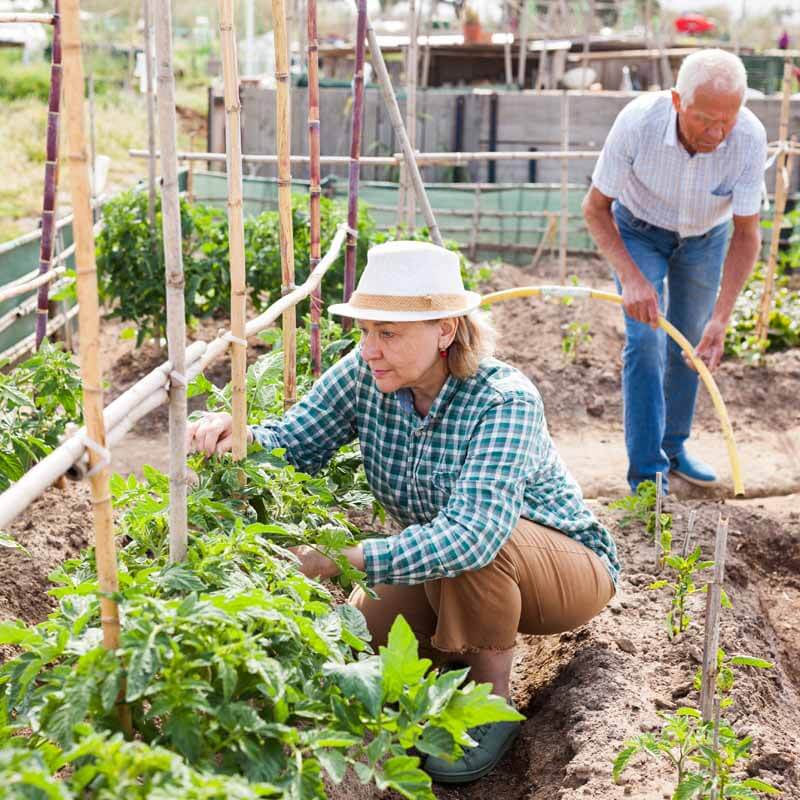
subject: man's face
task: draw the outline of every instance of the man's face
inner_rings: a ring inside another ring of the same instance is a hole
[[[713,152],[727,137],[735,125],[743,99],[741,93],[723,93],[716,91],[709,84],[697,88],[691,103],[688,107],[682,107],[680,96],[677,91],[672,90],[672,102],[678,114],[680,136],[683,143],[691,152],[706,153]]]

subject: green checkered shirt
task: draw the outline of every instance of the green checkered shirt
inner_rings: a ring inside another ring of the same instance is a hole
[[[483,361],[476,375],[462,382],[450,375],[424,420],[414,410],[410,390],[382,394],[357,350],[329,369],[281,421],[253,427],[255,438],[265,449],[285,448],[288,461],[300,469],[313,473],[323,467],[339,447],[358,438],[369,486],[390,515],[407,527],[398,535],[363,542],[366,570],[370,583],[414,584],[480,569],[492,561],[511,534],[520,516],[555,529],[588,546],[601,558],[615,583],[620,569],[614,540],[583,502],[581,491],[556,452],[545,423],[542,400],[532,383],[517,370],[493,358]]]

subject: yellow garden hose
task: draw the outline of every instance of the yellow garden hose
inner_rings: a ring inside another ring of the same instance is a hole
[[[732,475],[735,496],[744,494],[740,463],[733,432],[724,402],[714,379],[704,362],[695,355],[694,349],[682,333],[659,314],[659,326],[673,339],[697,370],[711,398],[721,425],[728,452]],[[482,304],[488,305],[516,298],[536,296],[565,298],[563,297],[596,299],[621,305],[623,300],[619,295],[609,292],[600,291],[580,286],[527,286],[490,293],[482,297]]]

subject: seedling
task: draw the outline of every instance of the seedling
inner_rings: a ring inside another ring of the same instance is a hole
[[[568,324],[562,325],[563,334],[562,339],[562,351],[566,360],[571,362],[576,360],[581,349],[591,341],[590,327],[589,323],[574,321]]]
[[[701,571],[713,567],[714,561],[701,561],[701,550],[699,545],[687,558],[670,552],[668,548],[664,548],[664,564],[676,572],[675,580],[662,579],[651,583],[648,588],[654,590],[669,588],[672,592],[671,605],[666,617],[666,626],[669,638],[672,639],[687,629],[691,621],[686,608],[686,599],[693,594],[706,591],[706,586],[698,587],[695,582],[695,576]],[[662,546],[664,533],[671,535],[669,528],[662,528]]]
[[[682,707],[673,714],[658,713],[664,723],[658,734],[646,733],[627,741],[613,762],[612,775],[614,782],[619,783],[621,777],[633,757],[640,754],[659,760],[666,760],[677,773],[673,800],[689,800],[693,798],[709,798],[715,791],[718,798],[731,797],[757,799],[763,794],[776,795],[781,792],[769,783],[753,778],[738,780],[734,776],[740,763],[748,759],[751,737],[739,738],[729,724],[721,721],[715,734],[715,722],[704,722],[700,711],[691,707]]]

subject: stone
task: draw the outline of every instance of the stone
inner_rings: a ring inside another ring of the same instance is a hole
[[[630,639],[624,637],[616,638],[616,643],[620,650],[630,654],[634,654],[638,651],[635,645]]]

